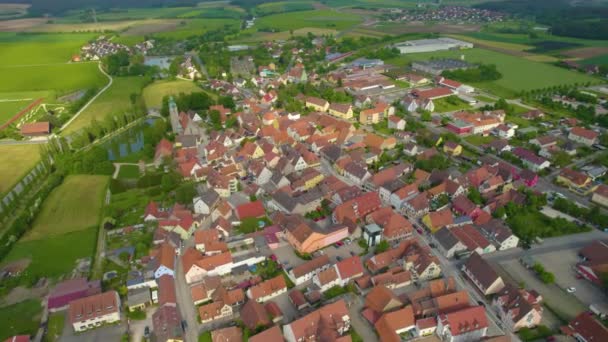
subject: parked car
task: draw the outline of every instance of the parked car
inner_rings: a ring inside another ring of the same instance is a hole
[[[416,229],[416,230],[419,234],[423,234],[423,231],[419,228]]]
[[[574,287],[569,287],[565,290],[569,293],[574,293],[576,292],[576,288]]]
[[[341,241],[337,241],[339,242],[336,242],[336,246],[339,247],[343,246],[345,244]]]
[[[149,326],[146,326],[144,330],[144,336],[145,338],[149,338],[150,334],[150,330]]]

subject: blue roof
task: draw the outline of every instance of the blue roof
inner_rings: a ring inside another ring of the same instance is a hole
[[[470,222],[472,223],[472,221],[471,217],[465,215],[465,216],[456,217],[454,220],[454,224],[459,225],[457,224],[462,224]]]

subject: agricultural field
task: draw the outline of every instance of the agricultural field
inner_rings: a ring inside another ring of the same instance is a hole
[[[35,335],[39,325],[42,311],[41,300],[31,299],[5,307],[0,308],[0,330],[0,339],[5,340],[12,336],[24,334],[27,335]]]
[[[451,51],[441,51],[429,53],[420,53],[401,56],[385,62],[396,65],[405,65],[414,60],[427,60],[433,58],[452,58],[459,59],[462,55],[467,62],[477,63],[496,64],[498,71],[502,73],[502,78],[496,81],[478,82],[471,84],[479,88],[485,89],[498,96],[510,98],[515,96],[518,91],[543,88],[558,85],[590,82],[594,82],[598,79],[584,74],[564,69],[548,64],[528,60],[524,58],[478,48],[468,49],[469,50]]]
[[[244,31],[249,32],[258,30],[267,31],[284,31],[295,30],[300,28],[309,27],[326,28],[338,30],[343,30],[359,24],[362,20],[360,16],[355,14],[349,13],[339,12],[331,10],[315,10],[311,11],[302,11],[277,14],[262,17],[257,20],[254,27]]]
[[[35,166],[40,159],[40,146],[34,144],[30,145],[0,145],[0,180],[0,194],[3,194],[8,191],[29,171]]]
[[[158,81],[151,84],[144,88],[143,95],[145,103],[148,108],[160,108],[162,104],[162,98],[167,95],[176,95],[180,93],[190,93],[203,91],[194,82],[182,80],[176,80],[174,81]]]
[[[174,29],[157,33],[154,35],[162,38],[183,39],[195,35],[200,35],[208,31],[221,28],[225,26],[234,27],[239,27],[241,21],[234,19],[192,19],[188,20],[181,20],[180,25]],[[132,32],[126,31],[125,34],[132,34]]]
[[[8,66],[63,63],[68,63],[72,55],[80,51],[80,47],[97,36],[89,33],[69,34],[21,34],[2,32],[0,35],[0,64],[4,67]]]
[[[97,63],[78,63],[76,64],[55,64],[32,66],[0,66],[0,73],[3,77],[0,81],[0,93],[5,92],[38,91],[44,91],[53,90],[59,95],[64,94],[78,90],[93,88],[100,88],[107,83],[107,78],[100,73]]]
[[[131,77],[115,77],[112,85],[102,94],[85,110],[64,129],[63,133],[67,134],[75,132],[89,125],[93,119],[99,122],[104,120],[106,116],[113,114],[120,114],[128,110],[132,107],[130,96],[133,93],[141,93],[143,87],[147,80],[142,77],[135,76]]]
[[[68,233],[86,230],[97,226],[101,212],[102,206],[108,183],[108,177],[104,176],[83,175],[73,176],[67,177],[59,187],[53,190],[44,203],[41,210],[33,224],[32,229],[22,238],[21,242],[44,239]]]
[[[9,3],[0,4],[0,20],[15,18],[23,16],[27,14],[28,9],[30,6],[29,4]]]
[[[252,32],[241,33],[236,36],[236,38],[229,40],[233,43],[245,43],[265,41],[280,40],[286,40],[291,37],[291,33],[287,31],[280,32],[260,32],[250,33]],[[332,29],[327,29],[311,27],[305,27],[299,29],[293,30],[293,36],[306,36],[309,32],[317,36],[322,35],[331,35],[335,36],[340,32]]]
[[[282,1],[280,2],[275,2],[265,3],[258,5],[255,9],[255,13],[259,16],[263,16],[280,13],[299,11],[313,10],[314,9],[311,1]]]
[[[31,92],[12,92],[0,93],[0,126],[38,98],[44,98],[46,102],[53,102],[55,98],[53,91],[35,91]]]

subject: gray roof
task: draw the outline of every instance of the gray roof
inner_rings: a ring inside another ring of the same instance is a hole
[[[147,288],[141,288],[139,289],[135,289],[128,292],[128,294],[127,305],[130,306],[139,305],[147,303],[151,301],[150,290]]]
[[[436,240],[446,251],[451,249],[458,244],[459,241],[453,234],[449,229],[444,227],[435,233],[434,236]]]
[[[179,135],[175,138],[177,142],[181,143],[182,147],[184,148],[195,147],[196,145],[197,140],[198,136],[194,135]]]
[[[325,158],[329,161],[334,162],[338,160],[342,154],[342,149],[336,145],[332,144],[325,147],[321,149],[321,152]]]
[[[353,162],[351,162],[345,166],[344,170],[350,174],[360,179],[364,179],[362,178],[369,172],[364,167],[357,163]]]

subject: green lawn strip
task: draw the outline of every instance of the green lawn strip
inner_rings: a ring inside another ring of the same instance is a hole
[[[198,336],[198,341],[201,342],[212,342],[211,332],[209,331],[207,331]]]
[[[140,177],[140,175],[139,166],[135,165],[122,165],[118,174],[118,178],[127,179],[136,179]]]
[[[0,339],[3,340],[15,335],[34,335],[38,329],[42,309],[40,300],[35,299],[31,299],[9,306],[0,308]]]
[[[56,312],[58,313],[53,313],[49,315],[48,322],[48,330],[43,340],[45,342],[54,342],[59,340],[62,334],[65,323],[65,312]]]
[[[469,137],[464,138],[464,140],[476,146],[479,146],[487,144],[495,140],[495,138],[491,136],[473,135],[467,136]]]
[[[472,107],[462,100],[457,97],[456,95],[451,96],[434,100],[433,101],[435,108],[434,112],[438,112],[439,113],[455,111],[460,110],[470,109]]]

